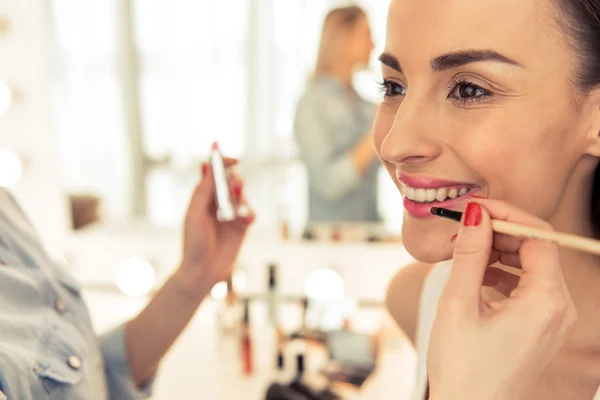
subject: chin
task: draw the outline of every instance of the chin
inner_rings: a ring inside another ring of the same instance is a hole
[[[446,225],[439,223],[447,221],[435,221],[430,219],[426,221],[413,220],[405,217],[402,230],[402,238],[403,244],[408,253],[419,262],[430,264],[438,263],[452,258],[453,246],[450,239],[456,232],[442,225]]]

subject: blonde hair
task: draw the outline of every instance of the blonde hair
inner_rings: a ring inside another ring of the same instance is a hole
[[[360,6],[347,6],[333,9],[328,13],[324,21],[320,42],[318,55],[314,75],[316,77],[328,73],[334,60],[339,59],[339,52],[341,48],[340,42],[351,32],[361,18],[367,17],[365,12]]]

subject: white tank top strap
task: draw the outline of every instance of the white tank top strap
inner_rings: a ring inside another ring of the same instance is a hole
[[[425,280],[423,286],[421,293],[417,325],[416,339],[417,365],[415,387],[413,393],[413,400],[423,400],[426,393],[427,385],[427,370],[426,365],[428,345],[431,331],[436,314],[438,301],[450,273],[451,261],[446,261],[435,265],[431,270]]]

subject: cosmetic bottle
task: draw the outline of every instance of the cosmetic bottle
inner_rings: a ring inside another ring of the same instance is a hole
[[[331,229],[330,236],[332,242],[336,242],[336,243],[341,241],[342,234],[341,233],[341,227],[338,225],[333,225]]]
[[[245,298],[244,303],[244,313],[242,322],[241,337],[241,354],[243,370],[244,374],[248,376],[253,374],[253,361],[252,342],[250,332],[250,323],[249,300]]]
[[[307,322],[307,316],[309,304],[309,300],[307,296],[302,299],[302,312],[301,331],[302,331],[306,330]]]
[[[285,366],[285,359],[284,354],[282,349],[277,350],[276,360],[275,381],[281,384],[285,384],[289,383],[289,377],[286,373]]]
[[[318,391],[307,385],[304,380],[305,366],[305,357],[304,353],[299,353],[296,357],[296,375],[293,381],[290,383],[289,387],[298,393],[304,396],[310,400],[321,400],[321,398]]]
[[[290,374],[286,372],[285,363],[285,359],[282,347],[278,349],[276,360],[276,366],[275,379],[274,383],[269,386],[266,396],[266,400],[309,400],[307,397],[298,392],[292,387],[289,385],[291,380]]]
[[[269,321],[272,326],[276,327],[279,323],[278,319],[278,309],[279,303],[277,283],[277,275],[278,269],[275,264],[270,264],[268,267],[268,272],[267,305]]]
[[[239,332],[240,322],[242,318],[242,305],[239,301],[239,299],[232,282],[232,278],[230,277],[226,280],[227,288],[227,292],[224,300],[220,306],[217,317],[219,326],[222,334],[225,335],[232,334],[236,332]]]
[[[280,235],[281,239],[285,241],[290,239],[290,231],[289,224],[285,221],[281,221],[280,226]]]

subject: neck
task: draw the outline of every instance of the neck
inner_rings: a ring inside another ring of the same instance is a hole
[[[346,88],[350,89],[352,88],[353,72],[353,67],[350,65],[345,65],[341,63],[329,69],[328,75],[332,76],[343,84]]]
[[[567,249],[560,248],[560,260],[567,286],[578,312],[578,324],[565,344],[565,351],[571,355],[582,360],[573,366],[579,370],[579,366],[587,365],[591,360],[596,370],[587,367],[582,373],[598,378],[600,374],[600,314],[598,310],[600,306],[600,257]],[[593,237],[593,227],[590,216],[591,202],[591,196],[595,163],[582,160],[573,172],[557,210],[549,220],[553,227],[558,231],[589,237]]]
[[[594,231],[591,219],[591,203],[595,165],[593,160],[583,159],[575,168],[565,189],[559,204],[555,211],[549,219],[553,227],[558,231],[589,237],[594,237]]]

